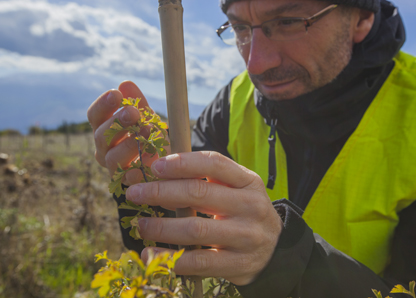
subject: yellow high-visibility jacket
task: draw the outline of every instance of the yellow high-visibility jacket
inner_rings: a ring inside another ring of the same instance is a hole
[[[366,112],[358,126],[346,143],[324,176],[306,208],[303,217],[311,228],[336,248],[366,265],[378,274],[382,273],[389,260],[389,251],[395,227],[398,223],[398,213],[416,200],[416,58],[401,52],[395,58],[395,65],[389,76]],[[268,173],[268,137],[270,129],[256,109],[253,97],[254,87],[245,71],[234,79],[231,89],[230,102],[229,142],[227,149],[233,159],[240,164],[258,173],[266,184]],[[285,152],[278,140],[276,148],[277,180],[273,190],[267,189],[271,200],[288,198],[288,191]]]

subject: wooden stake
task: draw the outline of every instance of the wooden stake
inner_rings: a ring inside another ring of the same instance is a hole
[[[172,153],[191,152],[191,146],[187,88],[184,47],[183,26],[183,9],[181,0],[159,0],[159,10],[161,29],[162,42],[164,66],[166,94],[169,126],[169,133]],[[195,283],[194,297],[199,298],[203,298],[202,283],[202,277],[190,276],[191,282]],[[183,217],[196,216],[196,212],[190,208],[180,208],[176,210],[176,217]]]

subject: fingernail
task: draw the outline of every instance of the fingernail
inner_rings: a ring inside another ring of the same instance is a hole
[[[164,172],[166,165],[166,158],[161,158],[157,160],[152,164],[152,165],[153,170],[157,173],[155,174],[162,174]]]
[[[120,119],[124,124],[129,124],[131,120],[131,117],[129,112],[128,112],[125,108],[122,112]]]
[[[117,103],[117,101],[115,96],[111,91],[107,94],[106,101],[107,99],[107,104],[112,107],[114,107]]]
[[[131,201],[136,202],[138,203],[140,199],[142,190],[142,188],[140,184],[136,185],[133,185],[128,188],[126,194],[126,198]]]
[[[148,219],[146,218],[140,218],[138,221],[138,222],[140,229],[141,230],[146,229],[148,223]]]

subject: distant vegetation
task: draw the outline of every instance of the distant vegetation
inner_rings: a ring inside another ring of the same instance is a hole
[[[68,123],[64,121],[64,122],[55,129],[50,129],[44,128],[37,126],[31,126],[28,131],[28,135],[37,135],[60,134],[78,134],[92,132],[92,128],[87,121],[79,123]],[[23,134],[19,131],[14,129],[6,129],[4,130],[0,130],[0,136],[20,136]],[[167,118],[163,115],[160,115],[162,121],[167,122]],[[191,119],[190,122],[191,128],[195,123],[196,121]]]
[[[78,134],[82,133],[93,132],[89,122],[73,123],[68,123],[65,121],[55,129],[42,128],[38,126],[33,126],[29,127],[28,134],[31,135],[35,135],[54,134],[58,133],[67,134]],[[20,131],[13,129],[8,129],[0,131],[0,136],[11,136],[22,135]]]

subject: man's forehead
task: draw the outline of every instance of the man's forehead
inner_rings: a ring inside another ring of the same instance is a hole
[[[270,17],[276,16],[287,13],[293,13],[295,14],[301,12],[305,13],[309,11],[314,8],[314,4],[321,4],[323,1],[311,0],[236,0],[231,2],[227,8],[227,16],[232,19],[237,19],[239,18],[235,15],[235,11],[232,4],[236,2],[243,4],[253,4],[260,14],[265,17],[272,16]],[[258,6],[256,5],[258,2]]]
[[[294,7],[299,7],[303,4],[309,4],[315,2],[323,2],[320,0],[300,0],[296,1],[292,0],[221,0],[220,5],[224,13],[226,14],[228,9],[233,3],[238,2],[259,2],[260,5],[263,2],[269,4],[274,4],[277,8],[277,6]]]
[[[326,1],[331,3],[332,4],[340,4],[348,6],[351,6],[367,10],[374,12],[378,12],[380,8],[380,0],[325,0],[304,0],[307,1]],[[223,12],[226,13],[230,5],[235,2],[246,1],[268,1],[266,0],[220,0],[220,6]],[[274,1],[278,2],[282,0],[272,0],[270,1]]]

